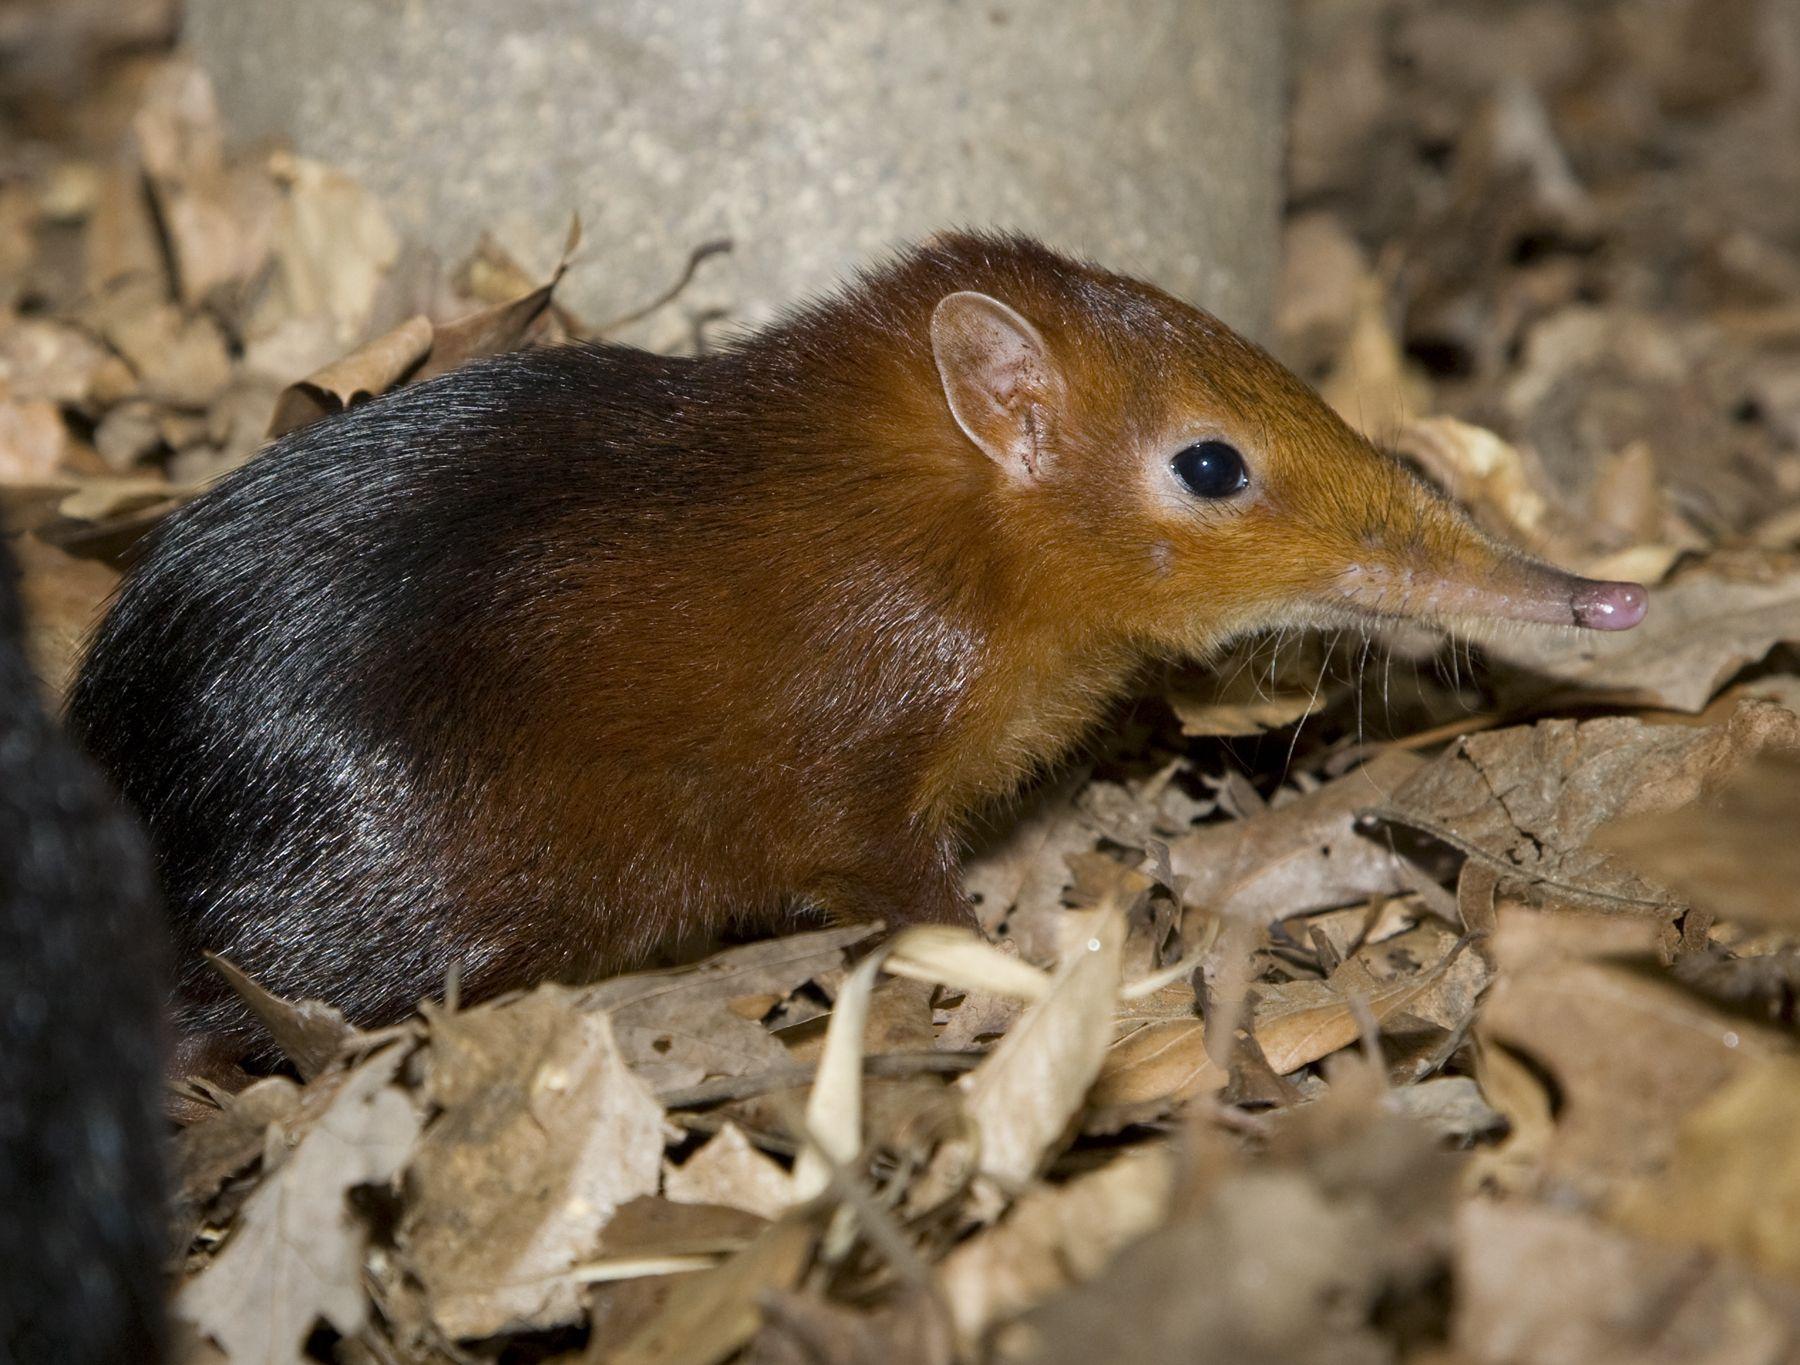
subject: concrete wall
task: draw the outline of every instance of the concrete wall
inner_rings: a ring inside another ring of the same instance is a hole
[[[188,36],[216,79],[231,128],[240,136],[284,135],[302,152],[347,168],[384,196],[398,226],[456,259],[485,227],[536,267],[553,261],[571,210],[582,212],[589,243],[565,296],[592,322],[621,314],[675,276],[691,247],[721,234],[736,240],[732,256],[707,264],[684,309],[722,308],[753,322],[889,245],[956,223],[1016,227],[1149,278],[1255,332],[1263,327],[1276,259],[1282,107],[1283,0],[419,0],[188,0]],[[635,340],[678,345],[679,316],[638,332]]]

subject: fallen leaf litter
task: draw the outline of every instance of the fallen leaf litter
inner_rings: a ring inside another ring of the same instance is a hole
[[[1300,6],[1287,263],[1275,345],[1327,395],[1500,534],[1569,567],[1656,583],[1646,628],[1607,639],[1550,632],[1255,642],[1213,670],[1174,670],[1110,727],[1084,768],[1039,787],[968,868],[988,941],[925,930],[880,945],[860,926],[722,949],[699,964],[462,1007],[440,1002],[400,1029],[359,1033],[322,1003],[259,1001],[297,1076],[183,1094],[175,1223],[183,1252],[172,1303],[207,1360],[717,1360],[1776,1361],[1800,1355],[1800,1182],[1794,1155],[1800,902],[1791,856],[1800,813],[1800,166],[1766,151],[1800,114],[1796,13],[1772,2]],[[379,204],[341,173],[279,150],[229,151],[205,80],[179,57],[100,24],[92,41],[117,107],[39,137],[0,176],[0,482],[34,617],[34,658],[53,693],[129,547],[163,515],[281,431],[490,352],[593,333],[554,301],[565,270],[604,267],[605,235],[572,227],[564,260],[525,268],[490,239],[450,275],[392,232]],[[681,311],[680,283],[648,281],[650,307]]]

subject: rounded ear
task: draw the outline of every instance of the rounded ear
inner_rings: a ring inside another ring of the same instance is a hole
[[[1030,481],[1043,473],[1050,419],[1064,410],[1067,395],[1065,379],[1037,328],[1013,308],[987,295],[966,290],[943,297],[933,312],[930,329],[934,358],[952,416],[970,440],[1013,477]]]

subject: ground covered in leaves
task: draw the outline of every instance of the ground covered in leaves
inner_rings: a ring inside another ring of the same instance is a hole
[[[968,870],[988,936],[843,928],[730,948],[695,966],[459,1007],[452,992],[401,1029],[359,1034],[324,1004],[274,1001],[244,982],[293,1066],[234,1095],[190,1085],[176,1149],[175,1308],[193,1361],[715,1361],[1774,1362],[1800,1358],[1800,1069],[1793,1047],[1800,959],[1800,11],[1777,0],[1626,0],[1589,4],[1317,0],[1301,7],[1278,349],[1354,421],[1413,461],[1493,530],[1571,568],[1654,583],[1648,624],[1620,637],[1534,631],[1452,643],[1430,635],[1254,642],[1214,671],[1173,671],[1114,723],[1090,759],[993,821]],[[561,271],[605,268],[603,239],[527,268],[490,241],[450,269],[394,235],[379,205],[336,170],[268,147],[229,152],[204,80],[170,51],[166,3],[0,8],[10,133],[0,170],[0,490],[36,615],[35,657],[54,690],[129,547],[157,518],[286,427],[491,351],[602,330],[555,307]],[[705,343],[674,280],[643,283],[671,345]]]

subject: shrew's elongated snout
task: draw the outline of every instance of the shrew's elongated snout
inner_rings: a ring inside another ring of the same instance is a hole
[[[1648,592],[1638,583],[1590,579],[1561,570],[1492,539],[1476,527],[1465,514],[1396,461],[1354,446],[1333,469],[1337,477],[1322,484],[1329,497],[1308,511],[1315,527],[1334,521],[1356,528],[1350,537],[1334,536],[1342,557],[1324,595],[1354,613],[1435,622],[1513,621],[1612,631],[1634,628],[1646,617]]]
[[[1497,546],[1469,529],[1426,546],[1415,544],[1397,555],[1375,555],[1347,566],[1334,585],[1341,603],[1354,611],[1387,617],[1438,620],[1459,618],[1529,622],[1612,631],[1630,629],[1643,621],[1648,605],[1645,587],[1633,582],[1594,580],[1571,574]]]

